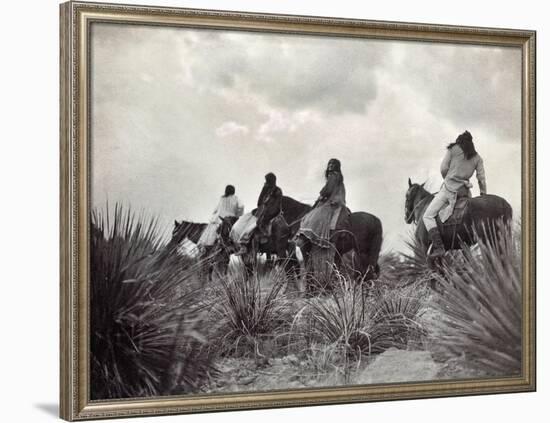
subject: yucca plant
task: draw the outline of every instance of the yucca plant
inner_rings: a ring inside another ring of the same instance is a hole
[[[137,216],[129,210],[116,205],[112,213],[96,211],[91,215],[90,276],[90,297],[91,399],[106,399],[151,396],[196,391],[212,369],[210,357],[202,353],[204,349],[204,337],[201,331],[201,312],[195,305],[197,295],[193,280],[194,270],[189,262],[182,261],[176,254],[165,254],[155,219]]]
[[[221,353],[231,353],[261,355],[260,344],[267,339],[272,339],[283,333],[290,320],[290,308],[282,289],[286,286],[288,277],[282,269],[278,267],[264,274],[254,271],[248,272],[243,269],[235,269],[219,279],[219,287],[214,297],[211,317],[218,329],[216,338],[213,342],[221,348]]]
[[[428,258],[424,247],[412,232],[405,243],[408,248],[408,252],[388,252],[380,256],[380,264],[381,272],[380,279],[390,281],[396,286],[404,286],[422,281],[429,282],[435,279],[435,272],[428,264]]]
[[[371,354],[371,343],[367,328],[369,315],[366,297],[363,294],[362,282],[357,282],[334,269],[334,277],[333,286],[326,296],[313,297],[307,301],[309,312],[305,315],[310,321],[311,336],[322,344],[342,347],[348,357],[358,359],[364,354]]]
[[[410,341],[420,341],[426,334],[424,327],[420,324],[427,291],[424,284],[420,281],[404,288],[384,289],[374,293],[374,304],[369,317],[369,331],[372,353],[380,353],[390,348],[406,349]]]
[[[448,262],[440,279],[444,291],[437,301],[442,317],[435,328],[439,346],[450,356],[460,356],[464,358],[467,365],[489,375],[508,376],[520,374],[522,357],[522,329],[521,254],[518,234],[514,234],[510,227],[502,224],[495,226],[487,227],[482,235],[478,249],[473,251],[468,247],[463,248],[463,261],[458,267]]]
[[[334,270],[336,276],[333,289],[328,297],[319,297],[308,300],[310,311],[308,317],[312,322],[312,331],[317,340],[325,344],[341,345],[345,350],[348,357],[355,360],[359,359],[364,355],[376,354],[392,347],[405,348],[409,340],[413,338],[417,339],[423,335],[424,331],[419,322],[422,306],[422,294],[412,288],[404,289],[384,289],[380,291],[371,292],[369,297],[365,296],[366,291],[363,286],[364,282],[354,280]]]

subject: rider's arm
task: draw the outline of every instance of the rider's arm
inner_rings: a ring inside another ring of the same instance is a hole
[[[447,149],[446,153],[441,163],[440,167],[440,171],[443,178],[445,178],[449,170],[451,162],[451,150]]]
[[[320,192],[320,198],[324,199],[330,197],[334,191],[338,184],[338,174],[334,172],[329,173],[329,174],[325,185]]]
[[[237,217],[242,216],[244,212],[244,205],[240,199],[241,198],[237,197],[236,214]]]
[[[484,168],[483,159],[479,155],[478,153],[478,158],[476,166],[476,176],[478,181],[480,192],[483,195],[487,194],[487,188],[485,172]]]
[[[215,216],[219,215],[218,214],[222,199],[221,198],[213,211],[212,215]]]
[[[257,207],[261,207],[260,206],[265,200],[265,198],[264,198],[269,188],[268,186],[264,184],[264,186],[263,186],[260,194],[257,201]]]

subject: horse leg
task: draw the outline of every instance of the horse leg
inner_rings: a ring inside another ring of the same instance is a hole
[[[303,281],[306,295],[310,296],[314,295],[315,291],[313,285],[313,273],[311,267],[312,266],[311,259],[311,243],[302,244],[300,250],[302,254],[304,270],[303,275]]]
[[[250,247],[248,252],[244,258],[243,256],[246,271],[250,276],[254,271],[258,271],[257,254],[258,251],[257,246],[256,237],[253,237],[250,243]]]

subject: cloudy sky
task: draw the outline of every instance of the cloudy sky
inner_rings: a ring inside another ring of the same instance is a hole
[[[273,170],[284,193],[304,202],[313,202],[323,185],[323,170],[331,157],[340,158],[346,185],[348,206],[354,211],[364,210],[379,216],[384,226],[384,250],[402,249],[411,227],[404,223],[404,202],[408,176],[436,192],[441,182],[438,169],[447,144],[467,128],[473,134],[476,146],[485,163],[489,192],[508,198],[519,218],[521,199],[521,50],[510,48],[269,34],[95,23],[92,30],[92,124],[91,135],[92,163],[92,201],[94,208],[116,201],[157,216],[167,230],[175,218],[206,222],[226,184],[234,184],[248,211],[253,208],[265,174]]]

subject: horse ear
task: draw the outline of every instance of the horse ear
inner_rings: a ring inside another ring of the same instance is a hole
[[[412,183],[410,178],[409,176],[408,181],[409,188],[412,187]]]
[[[178,227],[180,225],[177,220],[174,220],[174,227]]]
[[[421,186],[423,189],[427,181],[425,181],[425,182],[421,184]]]

